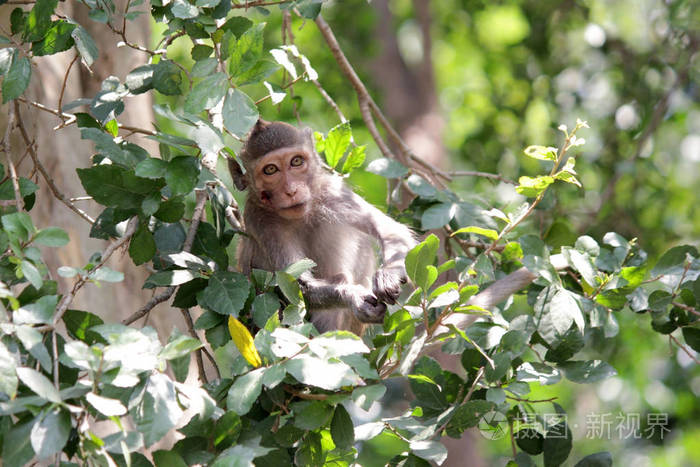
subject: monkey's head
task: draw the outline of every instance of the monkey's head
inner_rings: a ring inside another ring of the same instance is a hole
[[[286,219],[300,219],[311,209],[313,184],[319,166],[318,157],[314,149],[311,132],[307,129],[302,130],[283,122],[270,122],[258,120],[240,152],[240,157],[246,170],[245,175],[235,160],[229,158],[229,168],[237,188],[241,190],[248,188],[250,201]]]

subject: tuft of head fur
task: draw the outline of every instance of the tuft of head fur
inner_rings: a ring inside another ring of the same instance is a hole
[[[247,140],[241,151],[241,157],[246,165],[258,158],[274,150],[285,147],[300,146],[304,145],[306,141],[304,132],[287,123],[278,121],[270,122],[259,119],[251,131]]]

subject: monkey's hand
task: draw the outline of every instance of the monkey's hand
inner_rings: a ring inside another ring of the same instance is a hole
[[[404,271],[398,268],[381,268],[375,272],[373,280],[373,292],[379,301],[389,304],[395,304],[401,290],[401,285],[407,282],[407,278]]]
[[[366,323],[382,323],[386,309],[386,305],[375,296],[372,291],[364,287],[357,285],[346,286],[345,290],[351,309],[359,321]]]

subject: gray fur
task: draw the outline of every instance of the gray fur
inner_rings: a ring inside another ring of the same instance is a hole
[[[346,329],[361,335],[365,323],[382,321],[388,303],[393,303],[406,276],[403,262],[406,254],[416,243],[412,232],[405,226],[392,219],[351,191],[340,177],[321,169],[319,158],[308,143],[309,158],[315,166],[309,182],[313,196],[310,208],[303,218],[290,220],[284,218],[260,203],[252,180],[248,180],[249,194],[244,213],[247,237],[242,237],[238,252],[239,267],[246,275],[254,268],[276,271],[304,258],[311,258],[317,266],[301,276],[300,283],[311,313],[311,319],[320,332],[336,329]],[[382,251],[380,269],[374,247],[377,242]]]

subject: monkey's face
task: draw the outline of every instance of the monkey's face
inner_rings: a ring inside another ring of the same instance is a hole
[[[259,204],[267,209],[276,212],[280,217],[291,220],[303,218],[311,207],[312,196],[311,183],[315,168],[315,155],[306,146],[294,146],[282,148],[269,152],[256,161],[252,173],[254,180],[255,191],[252,195],[257,196]]]

